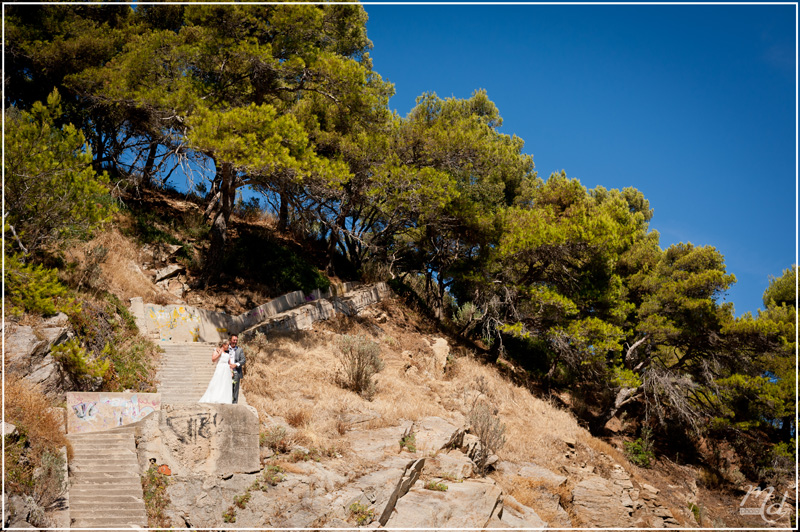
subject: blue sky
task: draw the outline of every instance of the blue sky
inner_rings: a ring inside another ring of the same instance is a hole
[[[485,88],[505,119],[501,131],[525,139],[525,152],[533,155],[540,178],[563,169],[590,189],[598,185],[608,188],[636,187],[643,192],[656,212],[650,226],[661,234],[661,248],[680,242],[714,246],[725,255],[727,268],[739,280],[724,299],[734,303],[737,315],[763,307],[761,297],[771,275],[777,276],[796,261],[796,14],[795,5],[487,5],[366,5],[374,70],[396,85],[390,107],[405,116],[421,93],[432,90],[442,97],[468,98],[475,89]]]

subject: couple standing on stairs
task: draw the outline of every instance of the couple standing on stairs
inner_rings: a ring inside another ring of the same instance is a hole
[[[212,363],[216,363],[215,371],[206,391],[199,401],[201,403],[214,403],[237,404],[240,384],[242,378],[246,359],[242,348],[238,346],[238,335],[232,335],[229,341],[224,339],[212,354]]]

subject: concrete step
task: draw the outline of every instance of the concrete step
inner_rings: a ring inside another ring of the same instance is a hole
[[[136,499],[111,501],[106,498],[95,501],[86,500],[82,502],[76,502],[70,499],[70,512],[74,515],[86,512],[97,513],[115,513],[119,510],[125,512],[129,511],[140,512],[144,509],[144,501],[141,499]]]
[[[111,468],[121,468],[138,467],[138,460],[134,457],[116,457],[111,456],[93,459],[84,457],[79,459],[73,459],[70,464],[71,466],[75,466],[83,468],[89,467],[89,466],[106,469]]]
[[[89,443],[81,444],[70,441],[73,450],[75,455],[78,456],[96,455],[96,453],[114,454],[135,453],[135,444],[133,443],[109,445],[105,445],[93,443]]]
[[[202,369],[196,370],[184,368],[181,370],[177,370],[166,372],[161,372],[156,375],[162,382],[179,381],[177,382],[189,380],[197,381],[201,378],[211,378],[214,374],[215,368]]]
[[[134,438],[133,434],[121,436],[99,437],[93,436],[89,433],[72,433],[67,435],[68,439],[75,445],[88,445],[111,446],[119,446],[134,442]]]
[[[136,523],[139,519],[143,518],[146,523],[147,517],[143,502],[141,509],[124,509],[100,508],[96,511],[87,510],[75,511],[71,509],[70,514],[71,518],[75,520],[84,520],[104,518],[123,519],[131,523]]]
[[[69,476],[74,485],[88,485],[113,484],[121,486],[136,485],[141,486],[141,478],[137,472],[123,471],[114,472],[110,471],[93,472],[91,471],[84,470],[80,471],[71,471]]]
[[[116,447],[112,448],[103,446],[96,446],[93,448],[87,445],[77,446],[73,445],[73,459],[83,459],[125,457],[131,457],[136,460],[136,454],[135,450],[127,447]]]
[[[90,489],[73,487],[70,491],[70,504],[77,503],[92,502],[96,502],[101,495],[104,502],[129,502],[142,500],[142,489],[137,490],[133,488],[105,488],[107,489],[94,488]]]
[[[132,493],[137,493],[140,497],[142,492],[141,481],[141,477],[130,477],[114,479],[90,479],[86,478],[80,479],[76,479],[70,474],[70,495],[74,492],[78,494],[101,492],[111,495],[116,495]]]
[[[130,438],[137,430],[133,427],[128,428],[120,427],[120,430],[97,432],[74,432],[67,435],[71,438],[96,440],[97,441],[114,441],[116,440],[123,441],[127,438]]]
[[[70,463],[70,473],[74,478],[83,473],[105,474],[134,475],[139,475],[139,465],[134,463],[120,464],[102,464],[90,463],[80,464]]]
[[[74,528],[95,528],[104,530],[106,532],[129,532],[133,529],[146,528],[146,523],[132,522],[130,520],[122,519],[118,520],[114,519],[93,519],[89,520],[85,519],[73,520],[71,527]]]

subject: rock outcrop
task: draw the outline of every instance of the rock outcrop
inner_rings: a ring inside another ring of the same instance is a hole
[[[50,353],[53,347],[67,341],[72,335],[66,314],[61,313],[34,327],[30,326],[7,323],[3,332],[5,339],[5,367],[8,372],[24,377],[28,381],[39,386],[42,392],[53,400],[62,401],[64,392],[75,387],[70,377]]]
[[[137,429],[137,444],[140,466],[143,471],[148,467],[151,459],[155,459],[157,463],[169,465],[174,476],[204,475],[213,477],[228,476],[238,473],[251,473],[261,470],[259,450],[259,429],[258,416],[252,407],[238,405],[185,403],[163,405],[157,415],[144,419]]]

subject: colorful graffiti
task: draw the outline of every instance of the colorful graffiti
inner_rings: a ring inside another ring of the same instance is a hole
[[[157,329],[162,339],[173,339],[170,333],[176,329],[186,327],[194,342],[199,341],[201,319],[197,313],[182,306],[170,308],[157,308],[150,306],[148,316],[152,323],[155,329]]]
[[[71,392],[66,394],[70,414],[68,418],[68,432],[72,433],[101,431],[125,425],[139,421],[151,413],[160,409],[161,403],[160,394],[154,393],[115,393],[93,392]]]

